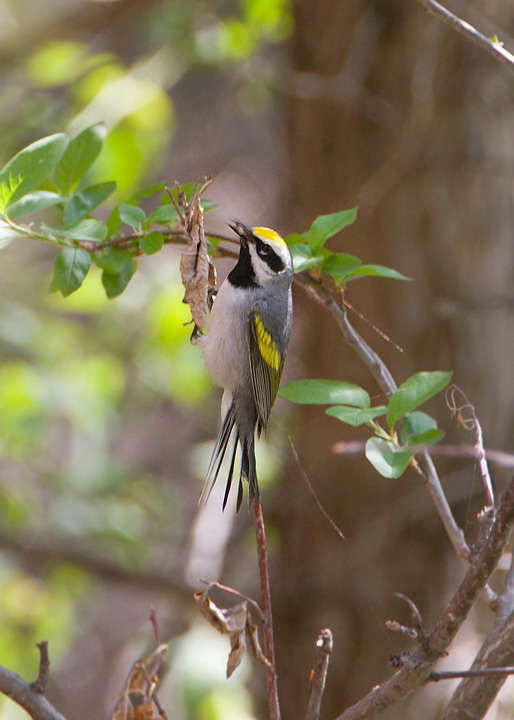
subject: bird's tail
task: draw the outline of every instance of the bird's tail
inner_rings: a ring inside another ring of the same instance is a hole
[[[199,504],[206,503],[217,480],[224,457],[232,434],[236,424],[235,409],[233,404],[231,404],[223,420],[222,424],[210,461],[203,490],[199,500]],[[235,436],[233,444],[232,456],[223,505],[223,509],[225,508],[231,486],[239,435],[236,428]]]
[[[247,477],[249,484],[249,507],[251,507],[254,500],[259,500],[259,490],[256,470],[255,447],[255,440],[253,435],[249,438],[245,438],[242,443],[242,451],[241,476]],[[241,502],[238,496],[238,510]],[[240,492],[242,487],[242,483],[240,479]]]
[[[207,502],[218,477],[224,457],[232,435],[234,435],[232,447],[232,453],[223,502],[223,510],[225,509],[232,484],[238,443],[241,442],[242,453],[238,492],[236,507],[239,512],[243,496],[243,478],[247,479],[249,483],[249,507],[255,499],[259,500],[259,491],[256,471],[255,448],[255,442],[253,434],[250,438],[241,438],[237,426],[235,408],[232,402],[225,416],[211,457],[203,490],[199,500],[199,504]]]

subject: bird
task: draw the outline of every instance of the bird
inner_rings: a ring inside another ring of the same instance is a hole
[[[224,389],[221,406],[221,428],[212,453],[200,502],[207,501],[218,478],[223,460],[232,438],[231,457],[223,503],[224,510],[229,496],[235,469],[238,444],[241,452],[237,501],[236,506],[239,512],[243,496],[243,480],[247,480],[249,487],[248,497],[249,507],[259,498],[255,453],[255,440],[267,426],[271,410],[277,397],[292,326],[293,309],[292,294],[293,264],[289,247],[278,233],[267,227],[249,227],[237,220],[228,225],[239,236],[240,246],[238,260],[217,293],[211,311],[207,332],[199,339],[207,368],[214,381]]]

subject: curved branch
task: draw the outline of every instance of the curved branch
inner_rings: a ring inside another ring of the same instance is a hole
[[[432,668],[438,660],[444,654],[467,617],[472,606],[484,588],[490,575],[494,570],[506,545],[511,528],[514,522],[514,478],[506,493],[501,499],[496,518],[486,541],[473,558],[472,564],[443,614],[424,644],[413,651],[402,656],[402,667],[395,675],[376,687],[367,695],[339,716],[336,720],[373,720],[381,716],[387,709],[406,697],[428,680]]]
[[[55,709],[45,697],[37,692],[18,675],[12,671],[0,665],[0,692],[7,696],[21,707],[35,720],[66,720],[66,718]]]

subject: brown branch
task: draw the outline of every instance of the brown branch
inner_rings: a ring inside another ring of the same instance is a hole
[[[458,685],[442,715],[440,720],[456,720],[462,716],[464,710],[466,717],[470,720],[477,720],[483,717],[492,703],[506,679],[509,667],[514,661],[514,556],[503,588],[498,598],[497,605],[498,610],[494,629],[485,639],[474,660],[470,671],[462,676],[466,678]]]
[[[311,673],[309,701],[306,716],[306,720],[318,720],[320,715],[321,704],[324,691],[330,656],[333,646],[333,635],[329,628],[322,630],[316,642],[315,649],[315,662],[314,667]]]
[[[413,652],[402,655],[402,667],[395,675],[376,687],[367,695],[339,716],[336,720],[370,720],[380,717],[387,709],[406,697],[428,680],[433,666],[446,651],[463,623],[466,619],[472,606],[485,586],[489,577],[496,567],[507,541],[510,530],[514,521],[514,478],[506,493],[501,499],[494,523],[486,541],[474,556],[470,567],[433,631],[428,637],[424,648],[421,644]]]
[[[259,498],[254,498],[252,505],[256,534],[261,590],[261,607],[263,615],[264,654],[269,663],[266,667],[266,677],[269,707],[270,711],[270,720],[280,720],[280,710],[278,696],[276,668],[273,633],[271,602],[269,582],[265,530],[261,504]]]
[[[453,14],[434,0],[416,0],[423,6],[426,11],[434,16],[475,44],[502,63],[506,65],[514,72],[514,56],[502,47],[502,43],[492,41],[473,27],[473,26]]]
[[[328,289],[323,285],[322,281],[307,271],[295,276],[295,280],[321,305],[330,312],[342,333],[345,341],[357,354],[387,396],[395,392],[397,386],[390,372],[382,360],[369,346],[349,322],[345,309],[339,305]],[[435,467],[426,449],[421,453],[425,466],[423,477],[451,542],[460,558],[466,560],[469,556],[469,549],[466,544],[462,530],[458,527],[444,493]]]
[[[44,694],[46,690],[50,665],[48,650],[48,641],[42,641],[36,644],[40,652],[40,660],[38,676],[37,678],[30,686],[37,694]]]
[[[41,693],[36,687],[39,680],[46,682],[46,672],[43,667],[45,658],[44,659],[42,646],[47,643],[41,643],[37,646],[40,648],[41,658],[40,668],[38,678],[35,683],[29,684],[24,681],[18,674],[0,665],[0,693],[2,693],[25,710],[33,720],[66,720],[50,703]],[[46,653],[46,660],[49,658]]]

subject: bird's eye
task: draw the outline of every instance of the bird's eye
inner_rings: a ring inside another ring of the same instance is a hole
[[[263,244],[260,250],[260,254],[263,255],[267,255],[270,253],[271,249],[269,245]]]

